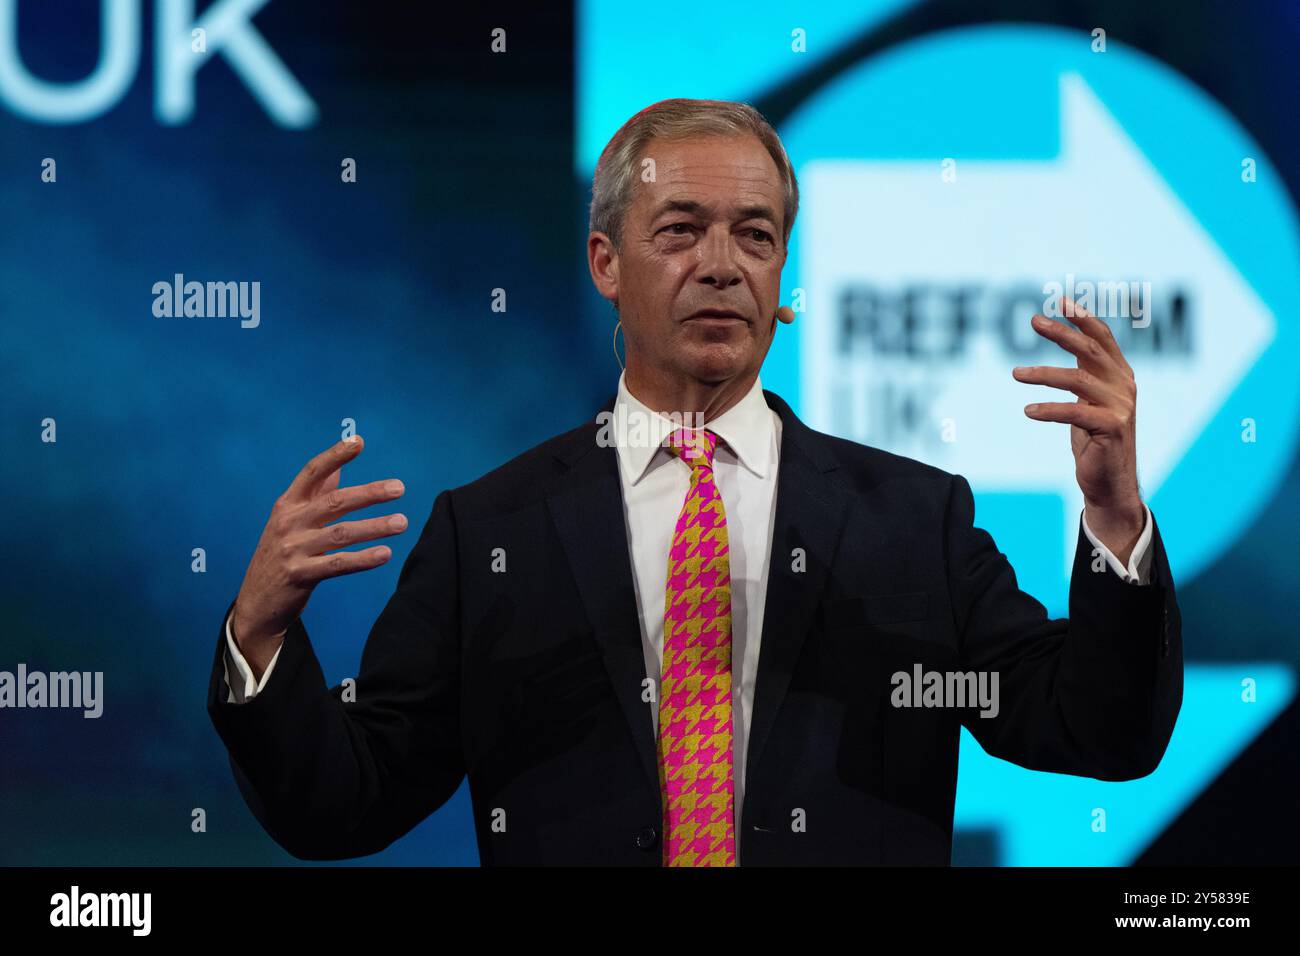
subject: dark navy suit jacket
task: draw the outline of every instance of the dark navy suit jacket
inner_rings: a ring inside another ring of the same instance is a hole
[[[1182,648],[1174,586],[1158,527],[1153,529],[1152,584],[1132,585],[1096,562],[1080,526],[1066,619],[1049,619],[1042,604],[1018,588],[1013,570],[988,533],[974,526],[973,494],[963,476],[812,430],[775,393],[762,393],[783,422],[768,591],[748,753],[739,864],[949,864],[961,725],[965,725],[987,752],[1028,768],[1119,781],[1147,775],[1160,763],[1182,702]],[[468,775],[482,864],[661,865],[662,820],[653,730],[615,448],[598,444],[594,419],[535,447],[472,483],[441,493],[364,648],[353,701],[344,702],[343,685],[328,687],[301,620],[289,629],[274,672],[263,691],[244,705],[227,704],[223,672],[224,627],[217,642],[206,705],[249,807],[275,841],[300,859],[333,859],[377,853],[444,804]],[[999,712],[992,720],[972,708],[894,707],[892,674],[922,671],[998,672]],[[497,549],[505,549],[506,573],[492,569]]]

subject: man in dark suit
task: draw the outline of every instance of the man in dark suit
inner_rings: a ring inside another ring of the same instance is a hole
[[[776,302],[799,190],[778,137],[751,107],[718,101],[668,100],[637,113],[609,142],[596,169],[587,255],[593,280],[625,325],[627,365],[602,413],[465,486],[441,493],[364,648],[357,680],[328,688],[300,615],[319,580],[381,565],[390,549],[335,550],[402,531],[404,516],[329,523],[403,493],[395,479],[340,489],[340,468],[362,450],[358,437],[313,458],[277,502],[218,640],[207,704],[250,808],[278,843],[300,858],[331,859],[376,853],[439,808],[468,774],[481,862],[639,865],[948,864],[961,725],[990,753],[1030,768],[1120,781],[1150,774],[1163,756],[1182,700],[1180,621],[1164,544],[1136,483],[1134,378],[1105,322],[1065,302],[1073,327],[1035,315],[1034,329],[1078,358],[1078,368],[1016,368],[1018,380],[1072,390],[1080,400],[1027,407],[1030,418],[1068,423],[1084,502],[1066,619],[1049,619],[975,520],[971,488],[962,476],[809,429],[757,377],[780,320],[794,318]]]

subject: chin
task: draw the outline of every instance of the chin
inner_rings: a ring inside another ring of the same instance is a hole
[[[727,380],[745,372],[749,366],[751,357],[740,350],[724,345],[716,345],[697,350],[684,365],[693,377],[700,381],[711,382]]]

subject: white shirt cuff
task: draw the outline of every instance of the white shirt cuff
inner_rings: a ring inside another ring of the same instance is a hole
[[[1150,546],[1153,529],[1153,520],[1148,506],[1144,502],[1145,526],[1133,548],[1127,568],[1122,565],[1117,558],[1095,535],[1089,527],[1086,518],[1086,509],[1081,513],[1083,529],[1091,544],[1101,552],[1109,567],[1127,583],[1142,585],[1150,583],[1150,568],[1152,556]]]
[[[225,625],[226,641],[225,666],[225,677],[228,688],[227,703],[243,704],[254,697],[264,688],[283,647],[283,641],[275,653],[262,676],[261,681],[255,681],[250,667],[236,645],[231,628],[231,619],[232,615],[228,615]]]

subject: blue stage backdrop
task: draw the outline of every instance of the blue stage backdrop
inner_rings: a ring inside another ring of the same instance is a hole
[[[637,109],[672,95],[747,100],[782,133],[804,192],[782,290],[799,319],[781,330],[761,377],[813,427],[919,458],[970,478],[978,519],[1010,557],[1023,587],[1063,616],[1078,509],[1066,432],[1023,420],[1027,391],[1008,376],[1029,346],[1010,329],[1040,308],[1047,289],[1117,295],[1135,311],[1115,327],[1139,379],[1139,478],[1165,538],[1182,607],[1187,666],[1183,711],[1164,763],[1152,776],[1123,784],[1038,774],[989,758],[963,734],[953,862],[997,865],[1294,861],[1299,851],[1294,542],[1300,534],[1300,326],[1296,3],[947,2],[699,3],[471,5],[466,11],[400,2],[292,4],[284,0],[0,0],[0,486],[7,504],[0,670],[103,673],[98,715],[75,709],[0,709],[0,865],[291,864],[245,807],[203,704],[218,630],[273,502],[305,461],[353,428],[368,444],[344,483],[400,476],[410,525],[385,568],[322,584],[304,618],[329,682],[347,678],[436,497],[592,415],[618,383],[610,307],[590,287],[584,249],[590,177],[603,143]],[[477,864],[466,786],[446,806],[368,864]],[[187,305],[186,283],[203,283],[202,310]]]

